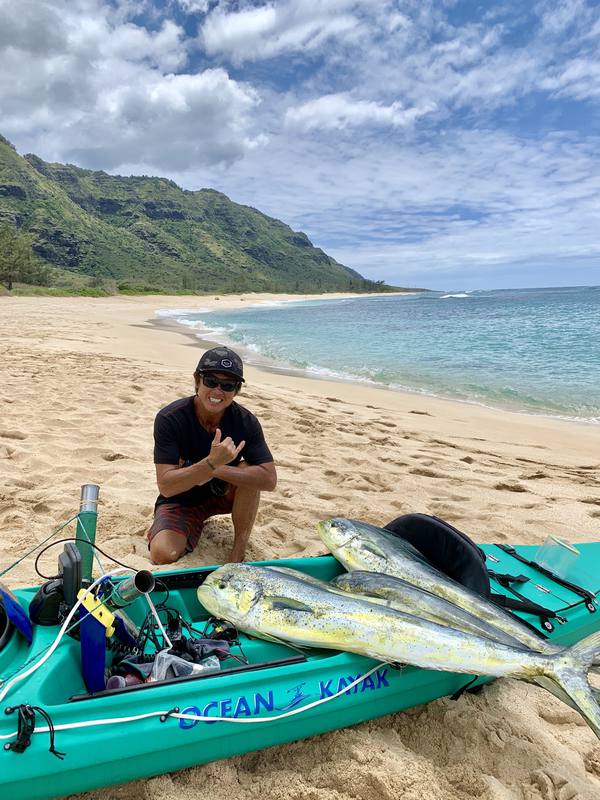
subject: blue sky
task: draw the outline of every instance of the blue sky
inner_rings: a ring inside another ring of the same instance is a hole
[[[589,0],[487,2],[352,0],[274,0],[266,3],[241,0],[0,0],[0,130],[21,152],[115,173],[165,175],[187,189],[214,188],[306,232],[315,244],[368,277],[400,285],[463,289],[600,283],[600,3]]]

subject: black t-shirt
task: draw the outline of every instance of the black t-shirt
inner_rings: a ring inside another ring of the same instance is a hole
[[[196,463],[209,455],[214,435],[202,426],[196,415],[193,396],[174,401],[159,411],[155,419],[154,428],[154,463],[188,466]],[[243,439],[246,445],[230,465],[235,466],[242,459],[251,466],[274,461],[266,442],[261,426],[255,415],[234,401],[224,412],[220,425],[222,440],[229,436],[237,446]],[[177,503],[187,506],[199,504],[214,493],[210,485],[222,482],[212,481],[169,498],[159,495],[156,502],[157,506],[163,503]]]

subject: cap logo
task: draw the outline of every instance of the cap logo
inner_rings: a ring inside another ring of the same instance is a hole
[[[232,366],[233,365],[231,360],[227,359],[222,359],[221,362],[220,361],[222,367],[227,368],[231,368]]]

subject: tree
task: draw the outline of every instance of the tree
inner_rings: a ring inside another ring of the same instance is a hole
[[[20,282],[29,284],[40,285],[47,283],[49,276],[48,269],[38,261],[33,253],[31,240],[28,236],[20,234],[11,225],[5,224],[0,227],[0,282],[4,283],[10,292],[13,287],[13,282]]]

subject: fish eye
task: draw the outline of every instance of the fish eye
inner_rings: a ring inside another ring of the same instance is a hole
[[[224,590],[225,589],[227,585],[225,581],[224,580],[220,580],[217,585],[220,590]]]

